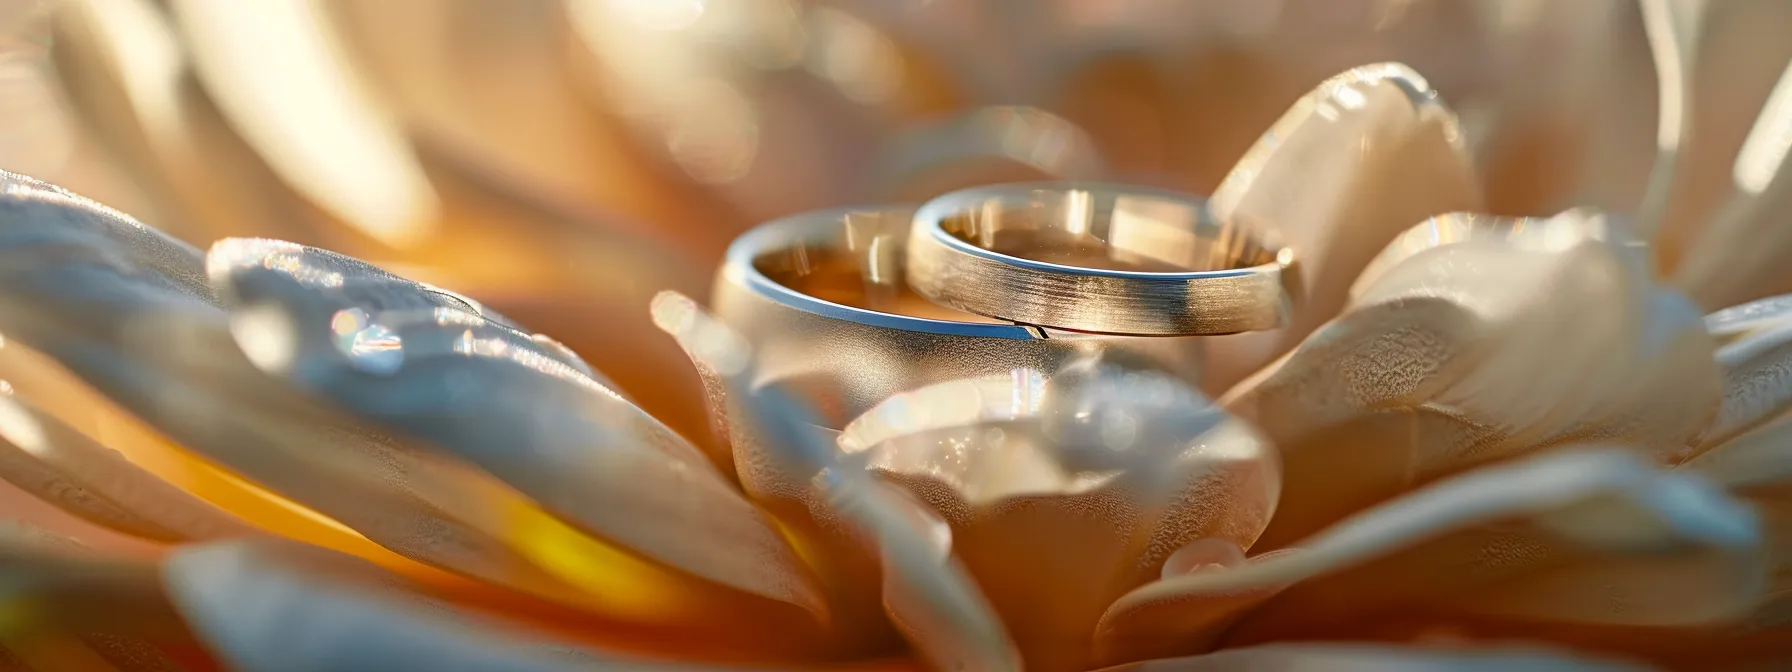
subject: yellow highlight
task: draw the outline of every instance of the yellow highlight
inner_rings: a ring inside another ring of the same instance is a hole
[[[387,566],[403,566],[413,563],[375,544],[336,521],[271,492],[185,450],[105,397],[49,358],[18,343],[11,341],[0,347],[0,377],[11,382],[17,396],[124,456],[132,463],[191,494],[268,531],[305,542],[361,556]]]
[[[696,580],[682,576],[667,568],[630,554],[585,533],[515,494],[502,499],[510,534],[509,543],[538,566],[584,594],[573,603],[636,621],[675,622],[688,616],[698,601]]]
[[[17,396],[111,449],[157,477],[264,530],[296,540],[356,555],[410,576],[426,577],[440,572],[381,547],[337,521],[268,490],[186,450],[105,397],[51,359],[14,341],[0,345],[0,377],[11,382]],[[703,609],[702,582],[631,554],[573,527],[508,487],[494,481],[465,494],[498,512],[495,522],[505,541],[537,566],[573,590],[539,597],[637,622],[678,622]],[[14,614],[0,603],[0,626]]]

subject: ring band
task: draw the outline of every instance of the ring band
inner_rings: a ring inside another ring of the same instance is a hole
[[[904,281],[905,249],[913,208],[871,209],[808,213],[764,224],[740,236],[731,245],[710,299],[717,316],[753,343],[758,377],[754,385],[781,382],[818,406],[825,421],[837,430],[869,408],[895,394],[934,383],[1029,369],[1049,375],[1069,362],[1093,355],[1132,357],[1192,382],[1200,373],[1200,346],[1192,339],[1135,338],[1066,332],[969,315],[932,303],[910,291]]]
[[[1075,183],[1023,183],[961,190],[927,202],[916,213],[908,245],[907,276],[913,290],[932,301],[968,312],[1028,324],[1092,333],[1148,336],[1215,335],[1270,329],[1284,325],[1291,311],[1284,278],[1293,259],[1291,251],[1268,244],[1263,232],[1216,218],[1199,198],[1141,187]]]

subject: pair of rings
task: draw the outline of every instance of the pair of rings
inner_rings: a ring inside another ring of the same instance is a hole
[[[763,224],[732,243],[712,296],[717,315],[756,344],[760,381],[786,384],[818,403],[834,428],[892,395],[924,385],[1023,369],[1053,371],[1079,356],[1138,356],[1156,367],[1193,381],[1200,371],[1199,339],[1166,337],[1205,336],[1271,329],[1285,324],[1291,307],[1287,283],[1293,254],[1247,223],[1220,221],[1195,197],[1137,187],[1071,183],[997,185],[955,192],[919,206],[837,210],[805,214]]]

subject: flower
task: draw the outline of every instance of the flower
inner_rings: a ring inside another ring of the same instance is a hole
[[[1197,382],[1098,355],[1060,370],[932,384],[894,396],[830,435],[799,391],[759,377],[756,344],[676,291],[655,296],[652,317],[705,376],[720,443],[680,436],[569,349],[464,296],[319,248],[261,238],[223,238],[202,253],[121,213],[31,177],[0,175],[0,485],[13,520],[0,536],[6,663],[33,669],[546,670],[767,666],[829,669],[909,649],[921,664],[960,669],[1449,669],[1704,669],[1785,664],[1787,423],[1790,298],[1775,259],[1783,110],[1770,105],[1740,152],[1736,197],[1719,215],[1685,215],[1673,189],[1635,222],[1583,208],[1544,217],[1496,217],[1456,116],[1409,67],[1380,63],[1340,73],[1301,98],[1213,190],[1219,215],[1274,225],[1298,251],[1297,319],[1285,330],[1204,340],[1210,367]],[[713,178],[732,169],[725,153],[685,156]]]

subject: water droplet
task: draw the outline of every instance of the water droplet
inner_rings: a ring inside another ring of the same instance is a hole
[[[404,359],[403,345],[399,336],[391,330],[372,321],[365,311],[353,308],[339,311],[333,315],[330,327],[335,336],[334,341],[339,350],[346,355],[351,365],[362,371],[379,375],[388,375],[398,370]]]

